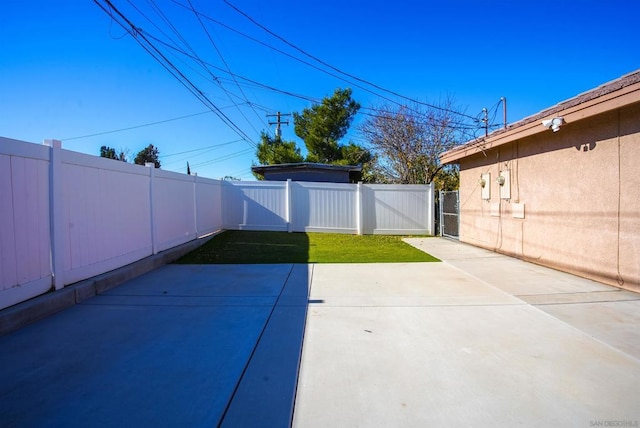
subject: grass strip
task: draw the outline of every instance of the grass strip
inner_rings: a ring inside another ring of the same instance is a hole
[[[403,242],[401,236],[375,235],[359,235],[320,233],[300,233],[249,231],[226,231],[211,239],[207,244],[179,259],[176,263],[187,264],[259,264],[282,263],[389,263],[412,262],[436,262],[440,260]]]

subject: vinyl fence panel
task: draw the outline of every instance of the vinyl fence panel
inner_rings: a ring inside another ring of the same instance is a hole
[[[49,148],[0,137],[0,309],[10,306],[48,291],[51,287],[52,279],[50,263],[49,192]]]
[[[293,182],[292,186],[291,201],[292,210],[291,215],[293,231],[300,232],[358,233],[357,214],[357,186],[353,184],[335,183],[323,183]]]
[[[214,232],[223,228],[222,212],[222,181],[199,177],[195,176],[196,190],[195,200],[196,212],[196,225],[198,237]]]
[[[260,230],[304,232],[314,232],[382,234],[433,234],[434,215],[433,210],[433,185],[361,185],[340,183],[288,182],[265,181],[263,182],[225,182],[223,197],[224,221],[225,229],[242,230]]]
[[[364,234],[410,234],[420,235],[433,233],[433,191],[431,185],[363,185]]]
[[[155,252],[162,251],[187,242],[196,238],[195,209],[194,201],[195,195],[194,181],[192,176],[150,168],[154,175],[153,186],[153,223],[155,234]]]
[[[65,238],[63,248],[64,283],[68,284],[121,267],[152,254],[151,237],[151,216],[149,202],[149,171],[139,166],[69,151],[62,151],[62,185],[63,210],[62,233]]]
[[[153,254],[223,228],[222,182],[159,170],[64,150],[59,141],[46,140],[47,146],[0,138],[0,309],[7,307],[46,292],[126,265]],[[255,194],[257,200],[262,201],[264,196]]]
[[[233,230],[287,231],[288,226],[287,219],[287,182],[230,182],[224,182],[223,190],[224,218],[225,228]]]

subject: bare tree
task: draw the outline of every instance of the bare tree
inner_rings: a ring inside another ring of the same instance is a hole
[[[367,120],[358,128],[378,157],[377,171],[382,180],[391,183],[415,184],[432,183],[445,167],[439,163],[439,155],[459,144],[461,136],[455,126],[455,115],[450,98],[435,107],[427,107],[417,104],[409,106],[392,107],[386,106],[377,109],[378,113]]]

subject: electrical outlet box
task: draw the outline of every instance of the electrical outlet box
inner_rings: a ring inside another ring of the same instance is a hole
[[[525,204],[523,203],[513,203],[512,206],[512,217],[515,218],[520,219],[524,219],[525,217]]]
[[[503,183],[500,187],[500,198],[503,199],[511,199],[510,184],[510,171],[508,170],[504,170],[500,171],[499,177],[502,177]]]

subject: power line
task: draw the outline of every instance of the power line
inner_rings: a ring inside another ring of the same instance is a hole
[[[93,1],[123,28],[158,62],[175,78],[222,120],[225,124],[236,132],[244,140],[256,147],[258,146],[227,116],[177,67],[165,55],[152,40],[171,50],[170,52],[177,52],[193,60],[202,67],[229,97],[235,97],[245,101],[253,109],[260,106],[250,101],[242,89],[239,80],[252,84],[258,87],[318,103],[317,99],[312,98],[275,88],[233,73],[214,42],[201,17],[223,26],[273,50],[329,75],[352,84],[349,80],[287,53],[242,33],[203,14],[194,8],[192,2],[188,0],[191,10],[199,21],[211,43],[217,51],[227,70],[215,66],[205,61],[200,57],[157,6],[153,0],[149,0],[155,7],[157,12],[167,25],[171,27],[176,35],[182,42],[182,47],[135,6],[134,7],[171,42],[168,43],[137,27],[112,5],[110,0],[102,0],[107,4],[108,8],[103,7],[97,0]],[[473,119],[473,117],[451,109],[426,103],[406,97],[345,72],[319,59],[294,45],[277,35],[225,0],[228,5],[268,33],[310,58],[326,67],[352,79],[411,102]],[[223,87],[220,77],[211,72],[211,68],[217,69],[231,77],[231,81],[238,87],[243,97],[237,95]],[[466,123],[449,121],[450,127],[459,129],[461,133],[476,128]],[[375,92],[358,84],[353,85],[400,106],[404,105]],[[408,106],[404,107],[426,117],[423,113]],[[123,129],[124,130],[151,125],[147,124]],[[360,114],[376,117],[375,114],[364,112]],[[190,8],[174,0],[180,7]],[[120,16],[120,20],[115,17],[111,10]],[[263,106],[264,111],[273,111]],[[244,118],[253,127],[244,114]],[[181,61],[179,56],[173,55]],[[237,104],[232,100],[237,109]],[[102,133],[92,135],[102,135]]]
[[[201,152],[193,156],[188,154],[186,157],[181,157],[175,160],[173,160],[167,163],[163,163],[163,167],[167,167],[167,166],[185,162],[186,161],[190,161],[193,163],[196,158],[201,158],[207,154],[219,149],[222,147],[237,143],[237,142],[243,140],[236,140],[211,146],[205,147],[207,148],[198,149],[180,153],[173,155],[180,155],[188,153],[192,153],[196,151]],[[167,156],[173,156],[172,154]],[[162,160],[163,156],[160,157]]]
[[[229,65],[222,54],[222,53],[213,39],[210,34],[192,3],[191,0],[187,0],[191,10],[194,14],[199,23],[204,31],[209,41],[214,48],[220,58],[226,69],[232,77],[233,80],[242,95],[243,99],[247,101],[251,108],[251,105],[246,95],[240,86],[232,73]],[[254,130],[257,134],[258,131],[252,126],[250,121],[246,118],[242,112],[238,109],[243,116]],[[261,116],[260,117],[253,107],[252,109],[259,119],[266,126]],[[222,89],[222,85],[220,84],[220,85]]]
[[[103,0],[105,5],[99,3],[98,0],[93,0],[97,5],[134,38],[139,45],[155,60],[161,65],[177,80],[223,121],[228,126],[232,129],[247,142],[257,148],[256,143],[212,102],[201,89],[192,82],[150,39],[146,37],[146,33],[138,27],[117,8],[113,4],[110,0]],[[193,165],[195,167],[206,165],[222,161],[251,152],[251,148],[235,154]],[[198,55],[195,52],[165,17],[165,22],[172,27],[194,56],[199,59]],[[210,73],[213,79],[217,80],[216,76]],[[205,62],[200,59],[201,64]],[[229,68],[228,73],[232,74]]]
[[[440,106],[434,105],[410,98],[361,78],[346,72],[314,56],[280,36],[258,22],[248,14],[244,12],[227,0],[223,0],[225,4],[226,4],[254,24],[272,36],[306,56],[331,69],[341,74],[378,89],[403,99],[432,108],[446,111],[458,115],[472,119],[474,119],[472,116],[450,109],[445,108]]]
[[[252,148],[248,148],[238,152],[234,153],[221,157],[202,162],[197,164],[191,165],[192,168],[205,166],[217,163],[248,154],[252,152],[253,150]]]
[[[122,132],[145,127],[157,125],[180,120],[197,116],[206,114],[210,114],[213,112],[211,110],[207,110],[202,112],[181,116],[148,123],[133,126],[129,127],[106,131],[86,135],[67,138],[62,138],[63,141],[69,141],[79,139],[87,138],[115,133]],[[226,107],[222,107],[219,109],[226,109],[231,107],[227,106]],[[243,139],[237,140],[234,142],[243,141]]]
[[[201,148],[186,151],[164,155],[159,156],[159,158],[165,158],[169,157],[174,156],[200,151],[212,148],[215,148],[235,143],[244,140],[236,140],[228,142],[213,145]]]
[[[212,73],[209,68],[211,65],[202,59],[191,46],[185,38],[158,6],[154,0],[149,0],[152,7],[161,19],[167,24],[182,43],[191,53],[184,52],[183,50],[170,45],[162,41],[165,46],[170,47],[179,51],[188,56],[199,64],[211,77],[213,82],[217,84],[227,96],[247,122],[253,129],[256,133],[258,132],[239,107],[239,105],[233,100],[232,96],[239,98],[250,107],[261,121],[261,116],[254,110],[254,103],[248,100],[239,86],[238,87],[244,97],[240,97],[232,93],[225,88],[218,77]],[[146,19],[176,46],[178,44],[169,36],[137,7],[133,4],[131,0],[128,0],[131,5]],[[220,56],[223,62],[228,66],[203,23],[202,23],[191,2],[189,2],[191,9],[195,13],[196,17],[202,26],[207,36]],[[150,37],[157,41],[161,40],[154,37]],[[189,64],[185,64],[190,68]]]
[[[257,87],[272,91],[296,98],[312,102],[319,102],[318,98],[299,94],[284,90],[259,82],[238,74],[230,72],[207,62],[203,62],[208,66],[216,69],[222,72],[229,74],[233,77],[241,79],[254,85]],[[185,56],[195,59],[195,57],[181,49],[170,45],[163,41],[147,33],[147,36],[164,45],[168,48],[176,51]],[[254,106],[258,104],[250,103]],[[199,11],[198,13],[202,15]],[[208,18],[204,15],[205,18]]]
[[[174,77],[178,77],[171,71],[175,70],[179,73],[179,77],[186,79],[189,84],[191,84],[188,78],[171,63],[147,38],[148,37],[171,49],[189,57],[201,65],[208,73],[212,78],[214,83],[217,83],[221,88],[229,97],[232,102],[238,109],[241,115],[246,119],[250,126],[253,126],[239,108],[238,104],[233,101],[232,96],[234,96],[243,100],[249,105],[259,118],[262,121],[262,117],[255,112],[255,108],[260,108],[266,112],[274,111],[273,110],[259,105],[250,101],[243,92],[237,79],[237,75],[230,70],[229,66],[225,63],[227,70],[220,69],[219,67],[215,67],[228,74],[232,77],[233,81],[239,89],[243,95],[243,98],[236,95],[225,89],[221,84],[221,80],[210,71],[208,66],[212,66],[203,60],[189,44],[185,38],[180,34],[176,27],[172,25],[168,18],[162,12],[153,0],[150,0],[158,14],[173,31],[190,52],[187,52],[183,49],[177,46],[175,41],[169,36],[145,14],[138,8],[134,4],[134,8],[166,37],[174,44],[172,45],[152,35],[144,32],[145,40],[155,51],[159,53],[162,59],[160,59],[143,44],[143,48],[149,53],[167,69],[167,63],[172,69],[168,69]],[[266,86],[252,80],[238,76],[259,86],[268,89],[278,91],[285,94],[309,100],[311,98],[279,90],[276,88]],[[119,13],[131,27],[135,29],[135,32],[130,33],[135,37],[138,35],[142,34],[142,30],[136,27],[121,13]],[[191,9],[197,16],[214,47],[217,48],[211,37],[198,16],[202,15],[191,5]],[[202,100],[202,91],[196,88],[200,93],[195,93],[191,91],[195,95]],[[244,134],[249,143],[257,147],[258,146],[254,143]],[[114,19],[113,14],[108,10],[109,15]],[[120,22],[118,23],[126,29],[126,27]],[[205,102],[205,104],[211,108],[210,104]],[[255,127],[253,131],[257,132]],[[110,2],[106,4],[112,5]],[[140,39],[136,41],[140,43]],[[186,84],[182,80],[181,83]],[[224,61],[224,58],[220,58]],[[218,49],[219,54],[221,54]]]
[[[99,3],[99,0],[93,0],[97,5],[123,28],[128,31],[138,44],[169,72],[176,79],[205,105],[212,111],[230,128],[250,144],[257,148],[256,143],[226,115],[187,77],[145,36],[143,30],[137,27],[120,11],[112,4],[110,0],[102,0],[107,4],[108,8]],[[116,13],[120,19],[115,19],[109,9]]]
[[[402,121],[402,118],[397,117],[397,113],[389,110],[372,108],[370,107],[362,107],[361,110],[369,110],[374,113],[370,113],[359,111],[358,113],[369,117],[385,119],[391,120]],[[476,127],[460,122],[449,120],[446,126],[447,128],[463,130],[464,129],[476,129]],[[436,119],[430,118],[427,114],[411,109],[406,106],[404,107],[413,112],[415,117],[422,117],[432,124],[439,125]]]
[[[241,36],[301,63],[317,70],[330,76],[343,81],[383,99],[399,106],[404,107],[421,116],[425,116],[422,112],[376,92],[366,87],[348,80],[340,76],[330,72],[311,63],[290,54],[244,33],[201,12],[197,11],[198,15]],[[400,97],[418,104],[424,105],[473,119],[473,117],[442,106],[437,106],[408,98],[398,94]],[[300,96],[296,94],[292,94],[274,87],[270,87],[243,77],[238,76],[261,86],[287,95],[291,95],[317,103],[321,103],[316,99],[309,99],[310,97]],[[258,26],[271,34],[270,30],[255,21],[248,15],[244,14]],[[468,123],[458,122],[451,120],[451,125],[467,127]],[[311,55],[307,55],[321,63],[333,69],[340,70],[321,61]],[[189,10],[194,11],[176,0],[171,0],[177,5]],[[306,54],[307,53],[292,45],[296,49]],[[286,40],[283,40],[280,36],[274,35],[289,44]],[[344,72],[344,75],[352,76]],[[189,53],[180,52],[186,55]],[[357,78],[355,80],[363,80]],[[375,87],[376,85],[370,84]],[[233,73],[229,73],[235,76]]]
[[[86,135],[67,138],[61,139],[64,141],[68,141],[92,137],[114,133],[126,131],[150,126],[157,125],[188,118],[210,113],[212,111],[208,110],[202,112],[186,115],[154,122],[113,130],[95,133]]]
[[[360,84],[356,83],[302,59],[299,58],[248,35],[206,15],[200,12],[197,12],[204,18],[213,22],[250,40],[303,64],[360,89],[399,106],[403,106],[403,104],[386,96],[380,94]],[[398,94],[398,96],[410,101],[428,106],[433,106],[430,104],[411,99]],[[177,5],[188,9],[188,7],[175,0],[171,0]],[[450,110],[452,112],[473,119],[475,118],[462,113]],[[441,107],[435,107],[441,110],[448,110]],[[262,28],[261,24],[254,23]],[[418,111],[406,106],[415,112]],[[265,26],[265,31],[270,32]],[[326,65],[331,68],[336,68],[328,65]],[[307,55],[311,57],[315,59],[312,55]],[[253,19],[247,16],[249,20]],[[316,60],[320,62],[322,65],[322,61]],[[297,50],[301,49],[296,47]],[[274,37],[280,37],[276,35]],[[341,74],[348,75],[346,73]],[[372,84],[371,86],[376,86]]]

